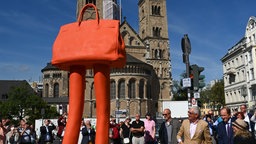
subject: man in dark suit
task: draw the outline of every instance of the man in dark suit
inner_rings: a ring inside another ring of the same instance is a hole
[[[49,120],[44,120],[44,126],[42,126],[40,127],[40,131],[41,135],[39,140],[39,144],[51,144],[53,142],[53,138],[52,131],[57,127]]]
[[[90,144],[95,144],[95,137],[96,133],[95,131],[91,126],[91,122],[88,120],[86,120],[85,123],[85,125],[82,129],[82,134],[83,136],[81,144],[88,144],[92,143]]]
[[[180,128],[181,124],[177,119],[173,119],[171,116],[171,110],[167,108],[166,110],[165,108],[162,114],[165,120],[161,125],[159,131],[159,139],[161,144],[177,144],[177,141],[176,136]]]
[[[233,137],[232,122],[236,121],[235,120],[235,117],[232,117],[231,119],[231,112],[230,108],[226,107],[223,107],[220,112],[221,118],[224,120],[220,122],[217,127],[218,143],[219,144],[231,144],[235,143],[233,141]]]

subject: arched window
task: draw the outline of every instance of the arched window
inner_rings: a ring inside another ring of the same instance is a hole
[[[157,6],[154,6],[154,13],[156,16],[157,12]]]
[[[151,85],[148,81],[147,86],[147,98],[150,99],[152,98],[151,93]]]
[[[129,82],[128,92],[129,98],[136,98],[136,94],[135,85],[135,80],[133,79],[132,78]]]
[[[92,83],[91,86],[91,90],[90,95],[91,93],[90,97],[90,100],[96,99],[96,97],[94,87],[94,83]]]
[[[155,49],[154,55],[155,54],[154,58],[156,58],[157,59],[159,54],[158,51],[158,49]]]
[[[45,91],[45,97],[49,97],[49,84],[46,84],[44,89],[45,89],[44,93]]]
[[[124,80],[120,80],[118,86],[118,98],[125,98],[125,81]]]
[[[110,82],[110,98],[112,99],[116,99],[116,84],[114,80]]]
[[[154,26],[152,30],[153,34],[153,37],[157,36],[156,35],[156,31]]]
[[[157,15],[160,15],[160,5],[157,9]]]
[[[143,98],[144,94],[144,80],[140,80],[139,85],[139,98]]]
[[[161,60],[162,56],[162,50],[160,49],[159,51],[158,58],[160,58]]]
[[[56,83],[54,85],[54,91],[53,96],[56,97],[54,98],[59,97],[59,85],[60,84]]]
[[[154,7],[152,4],[152,14],[153,16],[155,12]]]

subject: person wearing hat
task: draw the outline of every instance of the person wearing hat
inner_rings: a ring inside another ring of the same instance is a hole
[[[144,136],[145,140],[145,144],[154,144],[155,142],[155,124],[154,120],[151,119],[151,115],[152,114],[148,113],[145,115],[146,119],[144,121],[144,127],[145,125],[144,134],[145,132]]]
[[[238,119],[234,122],[232,122],[232,126],[234,134],[234,144],[254,144],[255,142],[255,141],[252,135],[248,130],[248,125],[245,121],[241,119]]]

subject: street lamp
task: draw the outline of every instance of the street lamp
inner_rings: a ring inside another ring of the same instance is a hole
[[[116,105],[117,111],[115,113],[118,123],[119,123],[119,116],[120,102],[118,98],[116,100]]]

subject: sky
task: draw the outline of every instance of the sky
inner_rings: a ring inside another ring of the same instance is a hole
[[[196,64],[206,69],[201,73],[204,74],[206,83],[213,80],[222,78],[222,64],[220,60],[227,52],[235,44],[244,36],[247,23],[250,17],[256,15],[255,6],[256,0],[167,0],[168,33],[169,35],[172,70],[172,77],[175,81],[180,79],[180,74],[184,72],[186,67],[182,60],[181,40],[184,34],[188,34],[191,44],[190,64]],[[41,71],[51,59],[52,53],[52,45],[58,33],[60,26],[69,23],[76,21],[76,0],[4,0],[0,2],[0,80],[17,80],[38,81],[42,75]],[[122,15],[125,16],[129,24],[138,32],[138,8],[137,4],[139,0],[118,0],[122,5]]]

